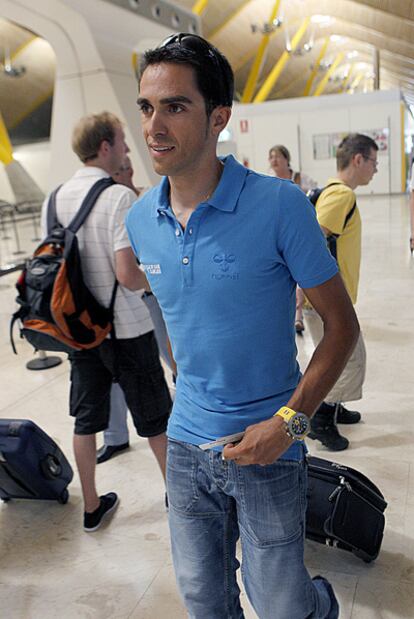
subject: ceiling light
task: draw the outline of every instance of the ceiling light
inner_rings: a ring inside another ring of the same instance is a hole
[[[346,40],[347,39],[343,36],[335,34],[331,34],[333,35],[330,35],[330,41],[334,43],[344,43]]]
[[[328,26],[332,24],[334,20],[335,19],[330,16],[324,15],[313,15],[311,18],[311,22],[320,26],[320,27],[324,27]]]
[[[359,54],[358,51],[354,50],[352,51],[347,53],[347,58],[350,59],[356,58]]]

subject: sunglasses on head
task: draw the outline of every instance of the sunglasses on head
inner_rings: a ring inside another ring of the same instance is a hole
[[[180,46],[193,55],[198,58],[204,58],[213,63],[217,72],[217,76],[219,77],[219,86],[222,91],[223,89],[223,83],[225,80],[225,73],[222,60],[216,50],[204,39],[198,35],[187,33],[178,33],[168,36],[159,46],[159,48],[164,48],[176,45]],[[226,100],[226,95],[222,92],[222,94]]]
[[[159,46],[159,48],[167,47],[171,45],[178,44],[186,49],[198,54],[201,53],[209,57],[217,62],[217,57],[207,41],[200,36],[188,33],[179,33],[177,34],[173,34],[166,38]]]

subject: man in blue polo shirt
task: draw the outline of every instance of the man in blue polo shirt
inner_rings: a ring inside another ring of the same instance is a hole
[[[144,53],[139,96],[143,133],[156,171],[165,178],[130,210],[126,221],[131,243],[163,311],[178,369],[177,394],[168,428],[167,482],[172,550],[178,586],[191,619],[242,619],[237,580],[236,541],[241,538],[243,560],[242,571],[246,592],[260,619],[337,619],[338,605],[330,584],[319,576],[312,580],[303,563],[304,519],[306,501],[305,438],[309,419],[341,371],[358,337],[358,324],[351,303],[319,229],[312,206],[294,183],[258,174],[241,166],[232,156],[219,160],[215,154],[218,137],[230,118],[234,78],[226,57],[202,38],[188,34],[173,35],[158,48]],[[325,334],[302,378],[296,358],[294,326],[296,284],[300,284],[325,323]],[[238,431],[246,431],[240,443],[227,445],[224,450],[200,449],[199,445]]]

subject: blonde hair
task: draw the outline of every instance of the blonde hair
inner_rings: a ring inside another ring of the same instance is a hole
[[[87,116],[80,119],[74,128],[72,136],[72,148],[75,153],[83,163],[96,158],[103,141],[107,141],[112,146],[115,139],[115,129],[122,126],[122,122],[113,114],[105,111],[101,113]]]

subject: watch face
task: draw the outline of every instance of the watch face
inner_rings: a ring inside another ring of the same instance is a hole
[[[294,417],[292,417],[288,424],[291,433],[294,438],[301,438],[307,435],[310,425],[309,418],[305,414],[301,413],[297,413]]]

